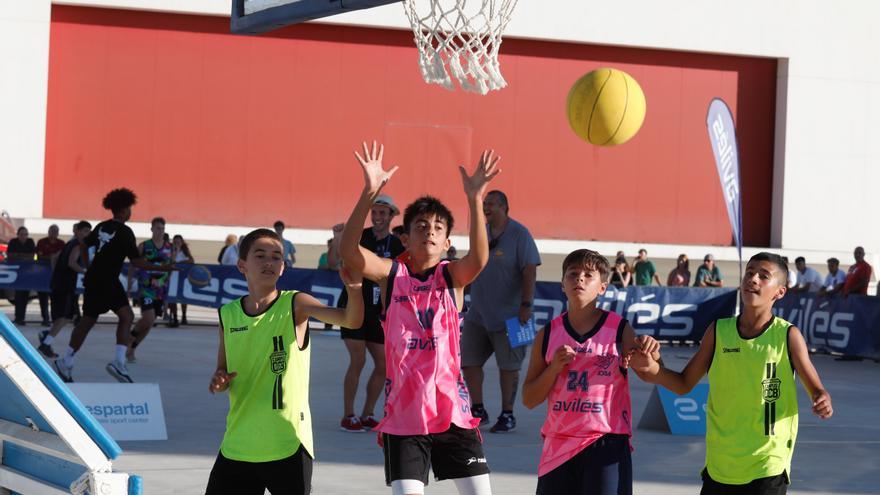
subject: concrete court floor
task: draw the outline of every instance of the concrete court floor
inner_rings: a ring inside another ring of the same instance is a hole
[[[160,383],[169,437],[167,441],[119,442],[125,453],[114,463],[114,469],[143,476],[146,494],[202,494],[224,430],[228,402],[225,396],[211,396],[206,388],[215,364],[217,344],[216,313],[208,308],[191,308],[190,319],[197,323],[172,330],[159,324],[139,350],[139,362],[129,367],[135,381]],[[876,420],[880,404],[880,365],[872,361],[839,363],[829,356],[816,355],[812,358],[834,400],[835,416],[823,422],[811,414],[804,390],[799,387],[800,431],[794,458],[792,494],[880,494],[880,426]],[[372,433],[354,434],[341,431],[338,425],[341,414],[341,382],[348,358],[337,332],[312,332],[311,404],[317,455],[313,480],[314,494],[389,494],[384,484],[381,452]],[[634,494],[694,494],[699,492],[699,474],[704,458],[703,437],[676,437],[667,433],[638,429],[634,433]],[[506,495],[534,493],[541,441],[539,436],[544,410],[542,406],[530,411],[517,406],[518,430],[507,434],[492,434],[484,430],[484,445],[492,473],[493,493]],[[115,320],[105,317],[92,332],[77,357],[74,378],[79,382],[104,382],[113,380],[103,369],[113,352]],[[486,402],[491,416],[498,415],[499,398],[497,369],[491,359],[486,369]],[[639,423],[652,387],[634,377],[631,384],[635,425]],[[668,366],[681,369],[695,349],[664,346],[663,351]],[[430,482],[426,494],[457,494],[452,482]],[[31,313],[29,325],[20,329],[31,342],[36,341],[38,315]],[[56,352],[64,348],[71,330],[67,327],[58,338]],[[1,310],[11,314],[12,308],[6,304]]]

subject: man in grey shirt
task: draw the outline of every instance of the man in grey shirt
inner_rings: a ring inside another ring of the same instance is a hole
[[[480,419],[480,425],[488,424],[489,416],[483,405],[483,366],[493,353],[499,366],[502,397],[502,412],[490,432],[508,432],[516,428],[516,421],[513,414],[520,369],[528,346],[512,348],[507,335],[506,320],[517,316],[522,323],[531,319],[537,267],[541,262],[535,242],[528,229],[508,216],[509,209],[507,197],[502,191],[493,190],[486,195],[482,206],[487,219],[490,253],[489,262],[471,286],[471,305],[465,316],[461,340],[462,370],[470,392],[473,416]]]

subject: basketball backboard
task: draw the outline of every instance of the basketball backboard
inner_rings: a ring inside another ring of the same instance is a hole
[[[402,0],[232,0],[231,32],[241,34],[256,34],[265,32],[289,25],[352,11],[370,8],[392,3],[400,2]]]

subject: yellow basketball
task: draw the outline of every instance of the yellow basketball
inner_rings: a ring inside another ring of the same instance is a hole
[[[621,144],[632,138],[639,130],[644,120],[646,109],[646,99],[639,84],[626,72],[610,68],[601,68],[591,71],[582,77],[572,86],[567,99],[567,116],[571,127],[575,134],[589,143],[602,146],[612,146]]]

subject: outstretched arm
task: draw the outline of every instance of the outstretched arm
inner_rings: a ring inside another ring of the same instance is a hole
[[[815,368],[810,359],[808,349],[802,334],[796,327],[790,326],[788,333],[788,345],[795,370],[801,382],[811,398],[813,413],[823,419],[831,418],[833,412],[832,402],[830,394],[826,391]]]
[[[346,267],[342,267],[339,272],[348,294],[349,299],[345,308],[330,307],[324,304],[309,294],[305,293],[298,294],[294,301],[295,307],[295,323],[298,328],[304,322],[313,317],[323,322],[347,328],[358,328],[362,325],[364,310],[362,292],[362,277],[356,273],[352,274]]]
[[[382,162],[385,147],[373,141],[371,149],[365,141],[363,145],[364,157],[356,151],[355,155],[362,169],[364,177],[364,188],[352,212],[343,229],[340,245],[340,254],[345,265],[357,272],[363,273],[363,277],[378,283],[387,278],[391,268],[391,261],[377,256],[359,245],[361,231],[374,200],[386,183],[397,170],[396,166],[387,171],[383,169]]]
[[[497,166],[500,156],[494,156],[494,150],[486,150],[482,154],[473,174],[469,176],[463,166],[458,167],[460,172],[469,207],[469,232],[470,248],[467,255],[460,259],[449,263],[448,268],[454,287],[464,287],[472,282],[479,274],[488,262],[489,251],[485,217],[482,207],[482,200],[487,184],[501,171]]]
[[[643,380],[661,385],[680,396],[689,393],[709,370],[715,347],[715,326],[713,322],[706,330],[699,349],[680,373],[658,365],[650,370],[638,374]]]

